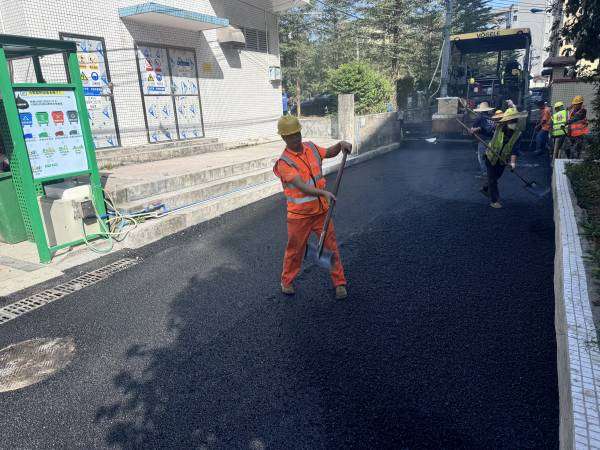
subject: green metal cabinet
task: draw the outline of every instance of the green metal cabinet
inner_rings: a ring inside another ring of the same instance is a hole
[[[41,262],[49,262],[57,250],[83,243],[84,239],[53,246],[49,245],[39,205],[40,197],[45,197],[45,186],[56,181],[79,177],[88,177],[93,201],[99,216],[103,217],[106,213],[101,182],[97,165],[92,135],[82,86],[75,42],[67,41],[31,38],[20,36],[0,35],[0,116],[1,120],[0,131],[4,148],[9,158],[16,201],[7,216],[14,219],[16,215],[20,215],[28,240],[35,242]],[[41,57],[54,54],[63,54],[68,83],[45,83]],[[31,59],[37,83],[12,83],[9,61],[23,58]],[[92,234],[88,239],[100,237]]]

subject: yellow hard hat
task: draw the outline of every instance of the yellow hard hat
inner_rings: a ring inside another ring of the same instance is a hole
[[[559,101],[554,104],[554,108],[564,107],[564,103],[561,101]]]
[[[277,126],[278,130],[278,134],[281,136],[287,136],[295,134],[301,131],[301,126],[299,121],[297,117],[292,115],[287,115],[281,117],[278,122]]]
[[[571,103],[572,104],[580,104],[584,102],[584,98],[580,95],[578,95],[574,97]]]
[[[502,118],[504,114],[502,110],[498,109],[497,111],[496,109],[494,116],[493,114],[492,119],[497,120],[495,119],[500,119]]]

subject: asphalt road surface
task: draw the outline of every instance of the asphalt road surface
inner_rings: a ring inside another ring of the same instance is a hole
[[[539,201],[522,189],[517,178],[507,172],[499,183],[504,209],[492,209],[479,191],[474,147],[430,145],[424,143],[348,168],[343,181],[335,221],[349,284],[349,300],[335,301],[327,274],[314,265],[306,267],[296,283],[297,295],[290,299],[279,294],[279,276],[286,235],[283,196],[272,197],[126,255],[140,256],[140,263],[97,284],[0,326],[0,348],[28,339],[46,337],[72,338],[76,349],[72,363],[47,380],[21,390],[0,394],[0,448],[121,448],[274,449],[558,448],[558,401],[554,328],[553,271],[554,240],[551,195]],[[529,159],[522,173],[548,185],[549,170],[534,166],[542,161]],[[113,256],[93,264],[100,266],[117,257]]]

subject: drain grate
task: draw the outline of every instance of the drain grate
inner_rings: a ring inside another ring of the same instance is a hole
[[[62,284],[13,303],[4,307],[0,308],[0,325],[38,308],[103,280],[115,273],[122,271],[138,263],[138,259],[127,258],[123,258],[103,267],[80,276],[74,279]]]

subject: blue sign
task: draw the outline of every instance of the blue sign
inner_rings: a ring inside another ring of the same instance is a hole
[[[32,114],[30,113],[19,113],[20,123],[21,121],[22,126],[31,126],[32,124]]]
[[[97,81],[99,78],[99,76],[97,72],[92,72],[91,75],[92,80]]]
[[[84,95],[87,96],[101,96],[102,92],[102,88],[98,87],[85,87],[83,88],[84,92]]]

